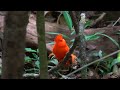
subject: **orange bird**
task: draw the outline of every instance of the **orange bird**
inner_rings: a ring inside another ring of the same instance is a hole
[[[62,61],[69,50],[69,48],[66,42],[62,36],[63,35],[59,34],[55,37],[55,40],[54,38],[55,43],[53,47],[53,52],[59,63],[60,62]],[[75,63],[76,63],[76,56],[72,54],[71,55],[72,64]],[[71,65],[70,64],[70,58],[66,63],[67,66]]]

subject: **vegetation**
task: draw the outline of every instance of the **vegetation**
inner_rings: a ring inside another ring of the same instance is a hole
[[[31,45],[31,47],[25,46],[25,41],[23,42],[21,41],[23,47],[15,47],[14,53],[17,53],[15,50],[18,51],[20,50],[18,49],[22,49],[22,51],[18,53],[18,55],[14,54],[13,53],[13,56],[9,53],[11,57],[7,57],[5,52],[9,51],[9,48],[6,43],[10,41],[8,40],[17,41],[13,37],[9,38],[7,37],[8,33],[7,31],[10,27],[9,35],[11,35],[16,38],[17,38],[18,34],[20,34],[19,29],[19,25],[20,21],[18,24],[12,23],[17,26],[14,28],[11,24],[11,27],[9,22],[13,20],[14,21],[15,19],[13,18],[8,21],[9,18],[6,19],[6,24],[4,33],[4,39],[3,56],[2,73],[1,71],[2,77],[3,78],[16,78],[36,79],[34,78],[41,79],[84,79],[82,78],[91,79],[100,79],[119,78],[120,76],[120,53],[119,32],[120,31],[112,32],[116,30],[110,31],[106,31],[106,28],[119,26],[120,25],[119,21],[119,17],[114,21],[110,21],[113,23],[108,23],[109,19],[111,18],[107,18],[107,20],[103,18],[108,12],[102,12],[102,14],[99,14],[95,13],[89,17],[93,17],[91,18],[87,17],[87,12],[88,11],[84,12],[86,16],[84,20],[80,16],[82,12],[72,11],[49,12],[48,11],[45,15],[44,13],[46,11],[36,11],[38,12],[34,15],[36,18],[35,20],[36,22],[38,43],[36,48]],[[67,50],[66,54],[62,60],[58,60],[56,55],[52,50],[53,46],[56,42],[54,41],[55,37],[59,34],[61,34],[66,42],[69,48],[69,50]],[[57,29],[53,30],[52,32],[50,31],[46,31],[46,27],[45,22],[47,22],[51,23],[56,23],[55,25],[61,29],[59,30],[67,30],[63,28],[67,28],[68,31],[62,32],[57,31]],[[75,59],[77,63],[76,64],[72,64],[68,67],[65,66],[65,63],[69,61],[71,62],[74,59]],[[22,27],[27,28],[26,24],[28,19],[27,16],[25,17],[20,17],[21,19],[25,18],[26,22],[24,23],[25,25],[20,24],[21,26]],[[13,14],[15,13],[13,12],[8,12],[8,17]],[[108,46],[112,49],[111,51],[106,49]],[[70,55],[75,55],[76,58],[71,58],[73,57]],[[10,32],[14,32],[14,30],[17,30],[15,34]],[[90,30],[94,28],[95,29],[100,29],[100,30]],[[25,40],[25,35],[24,37],[23,35],[22,40]],[[22,54],[22,55],[21,59],[19,56],[20,53]],[[51,46],[48,49],[47,45],[47,44]],[[105,27],[105,30],[101,30],[103,27]],[[50,18],[47,18],[47,15],[52,15],[48,17]],[[20,73],[16,73],[14,72],[18,72],[19,69]],[[14,44],[20,46],[18,45],[20,44],[16,43]],[[49,19],[51,20],[46,21],[46,19]],[[21,66],[21,69],[18,67],[17,66]],[[56,15],[54,14],[53,16],[53,13],[57,13]],[[103,42],[101,43],[97,43],[101,41]],[[24,65],[24,71],[23,68],[23,63]],[[16,16],[18,15],[16,11]],[[104,41],[108,42],[110,43],[104,43],[106,42]],[[6,68],[10,68],[8,69],[6,71]],[[50,52],[47,50],[50,49]],[[6,60],[8,61],[10,62],[6,62]],[[15,67],[11,67],[11,65],[13,66]],[[10,17],[14,17],[14,14],[13,16]],[[49,38],[52,40],[47,39]],[[25,54],[24,52],[25,49]],[[9,58],[12,57],[14,58]],[[10,60],[12,59],[13,61]]]

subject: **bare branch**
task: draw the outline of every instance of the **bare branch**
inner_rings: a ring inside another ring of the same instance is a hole
[[[77,36],[79,33],[79,21],[77,20],[76,13],[75,11],[70,11],[69,13],[72,19],[73,25]]]
[[[102,20],[106,14],[104,11],[92,24],[91,23],[91,27],[92,27]]]

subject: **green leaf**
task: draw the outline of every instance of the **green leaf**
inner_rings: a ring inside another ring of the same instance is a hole
[[[75,34],[75,30],[71,32],[71,35]]]
[[[120,33],[120,32],[115,33],[119,35]]]
[[[69,41],[73,43],[75,39],[73,39],[71,40]]]
[[[95,35],[97,34],[94,34],[90,35],[85,35],[85,40],[88,41],[92,40],[96,40],[100,38],[100,36]],[[74,42],[74,39],[73,39],[69,42]]]
[[[117,56],[118,61],[120,62],[120,51]]]
[[[37,49],[37,53],[39,53],[39,49]]]
[[[30,62],[32,59],[28,56],[25,57],[25,62]]]
[[[111,57],[106,58],[105,60],[107,63],[107,69],[108,67],[111,71],[111,63],[112,63],[114,59]]]
[[[116,60],[115,58],[111,64],[111,69],[112,67],[112,66],[117,65],[115,64],[120,63],[120,60],[117,58]]]
[[[91,26],[92,21],[90,20],[89,20],[87,22],[86,20],[85,27],[86,28],[88,27]]]
[[[37,52],[37,51],[30,48],[25,48],[25,51],[28,52]]]
[[[72,29],[72,21],[71,17],[68,12],[69,11],[63,11],[63,15],[68,26],[71,31]]]
[[[88,41],[92,40],[96,40],[100,38],[100,36],[98,36],[95,34],[91,35],[85,35],[85,40]]]
[[[120,34],[120,30],[115,33],[119,35]]]
[[[40,62],[38,61],[35,62],[36,67],[40,69]]]
[[[104,73],[104,71],[103,70],[99,68],[99,70],[103,75]]]
[[[97,33],[97,35],[101,35],[106,37],[110,39],[118,48],[120,48],[119,44],[112,38],[109,36],[105,34],[101,34],[103,33],[99,34],[101,33]]]
[[[39,60],[39,58],[37,54],[33,53],[31,54],[33,55],[35,60]]]
[[[52,63],[56,65],[58,64],[58,60],[57,59],[53,59],[48,62],[51,63]]]
[[[113,60],[111,64],[111,67],[117,64],[118,63],[120,63],[120,52],[119,52],[116,59]]]
[[[63,34],[62,33],[63,38],[67,39],[71,39],[69,37]]]

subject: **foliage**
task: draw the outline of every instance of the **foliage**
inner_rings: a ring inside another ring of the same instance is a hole
[[[86,35],[85,36],[85,40],[87,41],[91,41],[96,40],[100,38],[100,36],[99,36],[95,33],[96,34]],[[71,42],[74,42],[74,39],[72,39]]]
[[[40,62],[39,62],[39,56],[38,53],[40,53],[38,52],[38,49],[32,49],[32,48],[25,48],[26,54],[28,54],[28,55],[25,56],[25,62],[24,63],[25,63],[25,65],[31,65],[29,68],[27,67],[27,68],[24,68],[25,71],[25,73],[39,73],[39,70],[40,70]],[[54,58],[54,56],[52,56],[52,58],[48,60],[48,68],[52,68],[54,65],[57,65],[58,63],[57,59]],[[31,67],[31,66],[33,66]],[[29,53],[29,54],[28,53]]]
[[[110,57],[103,60],[102,61],[95,64],[94,65],[95,67],[94,68],[96,72],[98,72],[99,75],[104,75],[108,73],[113,72],[113,71],[116,66],[116,65],[120,63],[120,54],[119,52],[117,58]],[[30,63],[34,62],[34,68],[26,69],[26,71],[32,71],[34,70],[35,72],[35,69],[37,74],[39,71],[40,65],[38,53],[39,53],[38,50],[37,48],[37,50],[29,48],[25,48],[26,52],[32,53],[30,54],[33,56],[29,57],[31,56],[26,56],[25,59],[25,63]],[[102,32],[98,32],[90,35],[85,35],[85,40],[87,41],[91,41],[99,39],[102,37],[106,37],[114,43],[118,48],[120,47],[118,43],[111,37],[107,35]],[[75,31],[73,27],[71,18],[68,11],[63,11],[63,15],[68,26],[70,31],[72,31],[71,34],[72,35],[76,34],[75,33]],[[48,59],[48,67],[49,69],[58,64],[58,63],[57,59],[53,56],[52,57]],[[100,50],[100,51],[97,52],[93,54],[93,56],[101,58],[105,56],[106,54]],[[86,20],[85,27],[85,28],[89,28],[92,22],[89,19],[87,22]],[[71,43],[72,41],[73,43],[74,39],[70,40],[70,37],[64,34],[62,34],[65,39],[69,39]],[[44,32],[47,34],[56,35],[60,34],[61,33],[51,32]],[[49,44],[54,44],[54,42],[50,42]],[[61,76],[64,77],[64,76],[65,75]]]
[[[92,21],[91,20],[87,20],[85,24],[85,28],[89,28],[91,25]]]
[[[36,52],[36,51],[30,48],[25,48],[25,51],[30,52]]]
[[[106,75],[108,73],[114,72],[114,71],[119,63],[120,63],[120,54],[119,52],[117,58],[115,58],[115,59],[111,57],[107,58],[102,61],[95,64],[95,70],[101,75]],[[107,55],[105,54],[105,53],[101,55],[103,56]]]
[[[63,15],[68,26],[71,31],[72,29],[72,25],[73,27],[71,16],[70,16],[68,11],[63,11]]]
[[[120,63],[120,52],[119,52],[116,59],[113,60],[110,66],[111,67],[119,63]]]
[[[114,59],[110,57],[106,59],[105,59],[102,61],[97,63],[95,70],[97,70],[99,74],[104,75],[111,72],[111,67],[110,67],[113,60]]]
[[[41,64],[37,62],[39,62],[39,58],[37,54],[37,50],[35,50],[31,48],[25,48],[26,53],[25,60],[25,65],[29,65],[31,66],[23,69],[25,69],[25,73],[39,73],[39,65],[37,64]]]

